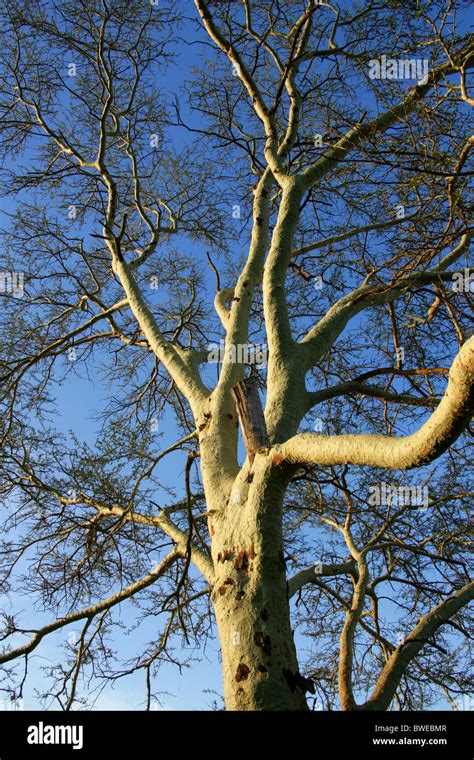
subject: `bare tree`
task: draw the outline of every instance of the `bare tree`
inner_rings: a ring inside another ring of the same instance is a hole
[[[217,623],[227,710],[352,710],[429,707],[441,694],[455,705],[469,691],[469,505],[472,503],[467,446],[473,409],[474,339],[468,337],[472,274],[467,265],[471,234],[467,197],[473,137],[469,135],[473,44],[457,2],[316,2],[316,0],[195,0],[195,4],[120,0],[2,2],[3,178],[8,200],[2,265],[2,582],[4,592],[27,592],[50,615],[51,622],[37,627],[4,610],[0,662],[5,665],[3,689],[22,693],[30,657],[46,636],[75,623],[83,627],[64,660],[51,670],[45,692],[67,710],[107,683],[143,669],[148,708],[162,661],[184,664],[173,644],[177,636],[203,643]],[[54,418],[63,381],[73,373],[98,383],[103,401],[98,438],[94,447],[63,433]],[[132,630],[144,619],[156,619],[156,637],[133,661],[117,664],[113,643],[116,605],[127,605]],[[199,50],[179,91],[172,88],[180,49]],[[184,482],[171,489],[162,477],[170,457],[180,457]],[[156,428],[176,429],[178,441],[160,449]],[[298,660],[293,628],[307,632],[308,650]],[[212,309],[209,300],[211,276],[216,288]]]

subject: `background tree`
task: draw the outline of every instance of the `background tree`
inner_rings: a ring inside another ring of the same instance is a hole
[[[3,639],[4,688],[22,692],[31,653],[53,632],[79,622],[83,630],[45,681],[45,692],[67,709],[81,701],[81,672],[94,685],[144,670],[149,708],[161,661],[181,661],[173,646],[176,636],[202,643],[218,625],[226,709],[379,709],[428,707],[441,693],[453,703],[468,692],[469,628],[467,605],[474,593],[468,563],[470,493],[467,446],[473,399],[474,342],[468,338],[470,287],[467,184],[471,149],[468,72],[474,63],[473,41],[465,34],[460,2],[329,3],[312,0],[173,3],[67,0],[60,4],[2,2],[3,43],[1,89],[6,216],[2,276],[2,590],[26,593],[51,615],[51,623],[37,627],[4,609]],[[55,417],[62,383],[71,372],[92,378],[103,406],[95,445],[62,433]],[[159,621],[155,638],[130,662],[122,663],[112,646],[118,605],[128,604],[132,630],[144,619]],[[171,91],[184,38],[200,47],[180,90]],[[183,484],[166,486],[166,461],[180,455]],[[178,431],[178,441],[160,449],[156,427]],[[297,656],[293,627],[307,630],[308,651]],[[221,362],[211,363],[211,343],[225,341]],[[215,276],[214,310],[208,299]],[[240,350],[258,345],[257,357]]]

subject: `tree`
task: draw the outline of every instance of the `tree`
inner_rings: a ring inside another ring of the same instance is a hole
[[[1,3],[5,37],[2,68],[3,173],[10,204],[4,232],[2,335],[2,589],[24,589],[51,614],[51,623],[31,629],[5,610],[3,633],[6,689],[24,682],[11,665],[24,664],[46,636],[79,621],[83,628],[48,690],[66,710],[78,702],[80,673],[114,680],[137,670],[145,671],[149,706],[160,661],[171,658],[175,636],[202,641],[217,624],[227,710],[305,710],[310,706],[356,710],[424,707],[442,693],[453,702],[468,689],[468,604],[474,592],[468,573],[469,429],[473,406],[474,338],[468,338],[471,273],[467,259],[471,235],[466,197],[473,138],[468,136],[471,98],[467,78],[474,63],[473,40],[463,32],[462,2],[333,3],[310,0],[176,3],[125,3],[120,0]],[[52,417],[66,376],[83,371],[102,384],[101,430],[95,445],[62,433]],[[114,671],[111,640],[116,605],[134,600],[139,618],[167,618],[159,634],[135,660]],[[182,40],[199,44],[206,58],[192,61],[180,92],[169,93]],[[181,453],[185,492],[163,485],[163,464]],[[299,663],[292,627],[305,625],[312,647],[306,664]],[[161,450],[154,432],[162,427],[180,430],[178,441]],[[214,318],[209,305],[210,276],[215,277]]]

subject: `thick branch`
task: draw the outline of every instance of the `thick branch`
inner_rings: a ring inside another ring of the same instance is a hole
[[[395,694],[401,679],[413,659],[427,642],[443,624],[450,620],[457,612],[474,599],[474,582],[470,582],[464,586],[451,597],[441,603],[420,619],[418,623],[405,640],[394,652],[386,664],[379,678],[377,685],[368,701],[358,709],[373,710],[387,710]]]
[[[380,467],[403,470],[421,466],[432,461],[441,455],[459,436],[471,419],[474,407],[474,336],[462,346],[451,367],[447,389],[439,405],[422,427],[414,434],[403,437],[391,437],[383,435],[362,434],[329,436],[305,434],[298,435],[290,439],[286,443],[272,447],[273,463],[316,464],[326,465],[347,464]]]
[[[352,559],[343,563],[321,563],[317,565],[313,565],[299,572],[289,579],[288,584],[288,595],[290,599],[293,596],[304,586],[308,584],[316,583],[319,578],[324,577],[330,577],[343,574],[354,574],[356,566],[356,561]]]
[[[248,343],[249,322],[254,290],[261,280],[266,251],[268,246],[269,216],[269,194],[273,179],[271,171],[267,168],[254,188],[253,221],[251,240],[247,260],[233,290],[232,306],[226,313],[220,307],[223,301],[217,301],[221,317],[226,323],[225,355],[217,385],[209,400],[208,411],[204,415],[204,421],[200,427],[201,466],[207,493],[225,493],[230,489],[239,469],[237,454],[238,437],[234,417],[235,411],[231,397],[231,390],[244,376],[244,364],[230,360],[229,352],[237,347]]]
[[[365,557],[359,555],[357,559],[359,574],[354,589],[350,608],[347,611],[340,639],[340,657],[338,679],[341,706],[343,710],[352,709],[355,705],[352,682],[354,651],[354,640],[356,629],[362,615],[365,602],[366,588],[369,581],[369,576],[367,564]]]

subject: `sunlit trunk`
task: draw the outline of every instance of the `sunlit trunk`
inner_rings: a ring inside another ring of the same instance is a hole
[[[230,503],[221,519],[218,515],[212,520],[212,550],[216,573],[216,580],[212,595],[221,644],[225,703],[228,710],[306,710],[305,690],[306,682],[299,673],[295,647],[291,628],[281,526],[281,509],[285,484],[282,475],[270,470],[265,455],[256,458],[251,485],[244,503]]]

